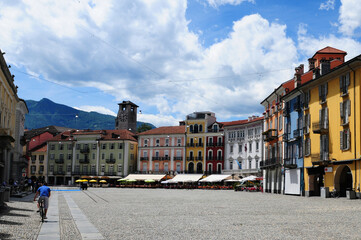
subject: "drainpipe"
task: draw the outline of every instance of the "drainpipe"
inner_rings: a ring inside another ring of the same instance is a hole
[[[356,185],[357,180],[356,165],[356,131],[356,93],[355,89],[356,87],[355,82],[356,84],[356,79],[355,70],[351,68],[349,64],[347,66],[350,68],[353,73],[353,82],[354,88],[353,86],[354,95],[354,99],[353,103],[354,107],[354,150],[355,168],[355,176],[354,187],[355,193],[357,188]],[[359,162],[359,166],[360,168],[360,164]],[[359,188],[358,190],[360,191]],[[360,172],[359,173],[360,175]]]

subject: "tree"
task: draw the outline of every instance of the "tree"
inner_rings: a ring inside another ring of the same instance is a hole
[[[137,129],[137,132],[139,133],[150,130],[153,128],[151,126],[145,123],[141,124]]]

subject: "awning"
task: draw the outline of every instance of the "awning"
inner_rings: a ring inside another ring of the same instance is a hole
[[[232,177],[232,175],[215,174],[211,175],[199,181],[200,182],[220,182],[224,180],[231,179]]]
[[[187,182],[196,182],[204,175],[200,174],[178,174],[172,179],[167,181],[170,183]]]
[[[129,180],[133,179],[131,180],[143,181],[147,179],[149,180],[150,179],[157,181],[159,181],[165,177],[167,175],[163,174],[129,174],[128,176],[123,179]]]

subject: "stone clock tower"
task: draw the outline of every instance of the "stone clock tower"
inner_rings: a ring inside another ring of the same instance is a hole
[[[118,104],[119,106],[119,110],[117,116],[115,120],[115,128],[116,130],[121,129],[126,129],[134,133],[136,133],[137,127],[137,110],[138,106],[130,101],[122,101],[124,102]]]

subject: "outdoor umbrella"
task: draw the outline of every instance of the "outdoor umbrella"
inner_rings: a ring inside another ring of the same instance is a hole
[[[93,179],[88,182],[90,182],[94,183],[98,181],[94,179]]]
[[[128,180],[126,179],[119,179],[116,181],[120,182],[124,182]]]
[[[74,182],[78,182],[77,183],[84,181],[81,179],[79,179]]]
[[[132,179],[128,179],[127,182],[133,183],[137,181],[138,180]]]
[[[84,179],[80,182],[88,182],[88,180],[86,179]]]
[[[154,183],[156,181],[152,179],[147,179],[143,182],[148,183]]]
[[[98,182],[103,183],[107,183],[107,181],[105,180],[101,180]]]

